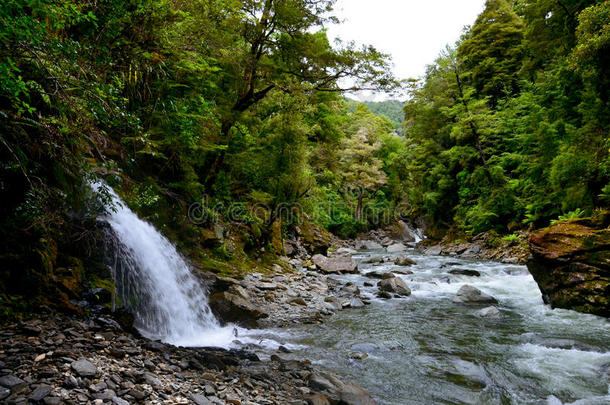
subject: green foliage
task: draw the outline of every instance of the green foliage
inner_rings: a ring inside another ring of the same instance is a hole
[[[474,234],[488,230],[504,232],[515,226],[546,226],[553,218],[590,213],[596,208],[608,208],[609,159],[608,81],[609,75],[607,29],[610,16],[607,2],[545,1],[512,3],[504,0],[489,0],[486,9],[454,48],[447,48],[427,71],[424,81],[412,85],[411,98],[405,107],[407,144],[409,149],[407,193],[414,215],[424,216],[438,225],[448,227],[455,225],[464,232]]]

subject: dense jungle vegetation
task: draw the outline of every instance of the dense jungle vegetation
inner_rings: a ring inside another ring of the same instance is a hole
[[[3,302],[13,301],[12,293],[43,294],[51,283],[82,282],[77,270],[94,265],[98,244],[89,181],[101,177],[121,194],[131,208],[152,222],[204,266],[269,246],[272,251],[277,233],[291,233],[295,223],[277,220],[276,207],[299,206],[305,218],[345,238],[399,216],[427,221],[434,237],[449,230],[466,235],[491,230],[501,233],[542,226],[559,217],[590,214],[610,203],[609,113],[610,65],[610,1],[581,0],[488,0],[484,11],[456,44],[443,51],[421,80],[410,80],[403,123],[397,132],[397,102],[354,105],[343,97],[346,91],[373,90],[389,93],[404,85],[390,74],[390,58],[369,46],[330,42],[323,27],[336,21],[332,11],[334,0],[5,0],[0,7],[0,210],[0,277]],[[216,222],[228,222],[229,215],[240,232],[240,251],[230,242],[205,245]],[[204,199],[202,221],[189,220],[189,206]],[[352,88],[340,88],[338,83],[349,77]],[[229,209],[234,202],[240,202],[244,209]],[[245,208],[263,205],[263,213]]]

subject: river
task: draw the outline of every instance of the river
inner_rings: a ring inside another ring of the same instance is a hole
[[[334,278],[359,285],[362,295],[371,297],[371,304],[363,308],[341,311],[322,325],[308,325],[269,331],[266,336],[283,342],[299,358],[306,358],[317,364],[353,381],[368,390],[380,404],[395,405],[420,404],[610,404],[610,322],[603,318],[560,309],[553,310],[544,304],[538,287],[524,266],[423,255],[409,250],[408,255],[418,263],[408,268],[415,274],[401,276],[413,291],[411,297],[386,300],[376,298],[377,287],[364,287],[366,281],[375,281],[360,275],[341,275]],[[483,319],[474,314],[480,307],[453,303],[452,298],[463,284],[470,284],[497,298],[502,317],[498,319]],[[361,272],[385,272],[398,269],[393,263],[375,265],[360,264]],[[449,269],[476,269],[482,276],[476,277],[448,274]],[[382,252],[370,251],[353,256],[357,261]]]

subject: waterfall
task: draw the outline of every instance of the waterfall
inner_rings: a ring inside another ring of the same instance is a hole
[[[99,182],[92,185],[93,191],[102,191],[108,195],[109,204],[105,204],[104,214],[97,219],[109,225],[110,246],[106,249],[107,263],[111,267],[116,286],[116,299],[134,314],[136,328],[146,337],[177,345],[188,346],[228,346],[232,340],[232,328],[228,327],[222,328],[210,310],[206,292],[174,245],[149,223],[141,219],[131,211],[115,192],[105,184]]]

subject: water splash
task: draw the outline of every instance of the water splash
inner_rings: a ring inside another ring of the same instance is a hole
[[[141,219],[131,210],[110,187],[99,182],[92,185],[93,191],[107,193],[110,203],[105,205],[105,214],[98,219],[110,225],[110,247],[106,249],[108,263],[112,269],[116,287],[116,298],[134,314],[136,327],[144,336],[176,345],[191,346],[229,346],[233,338],[233,327],[221,327],[218,321],[211,312],[205,291],[173,244],[149,223]]]

